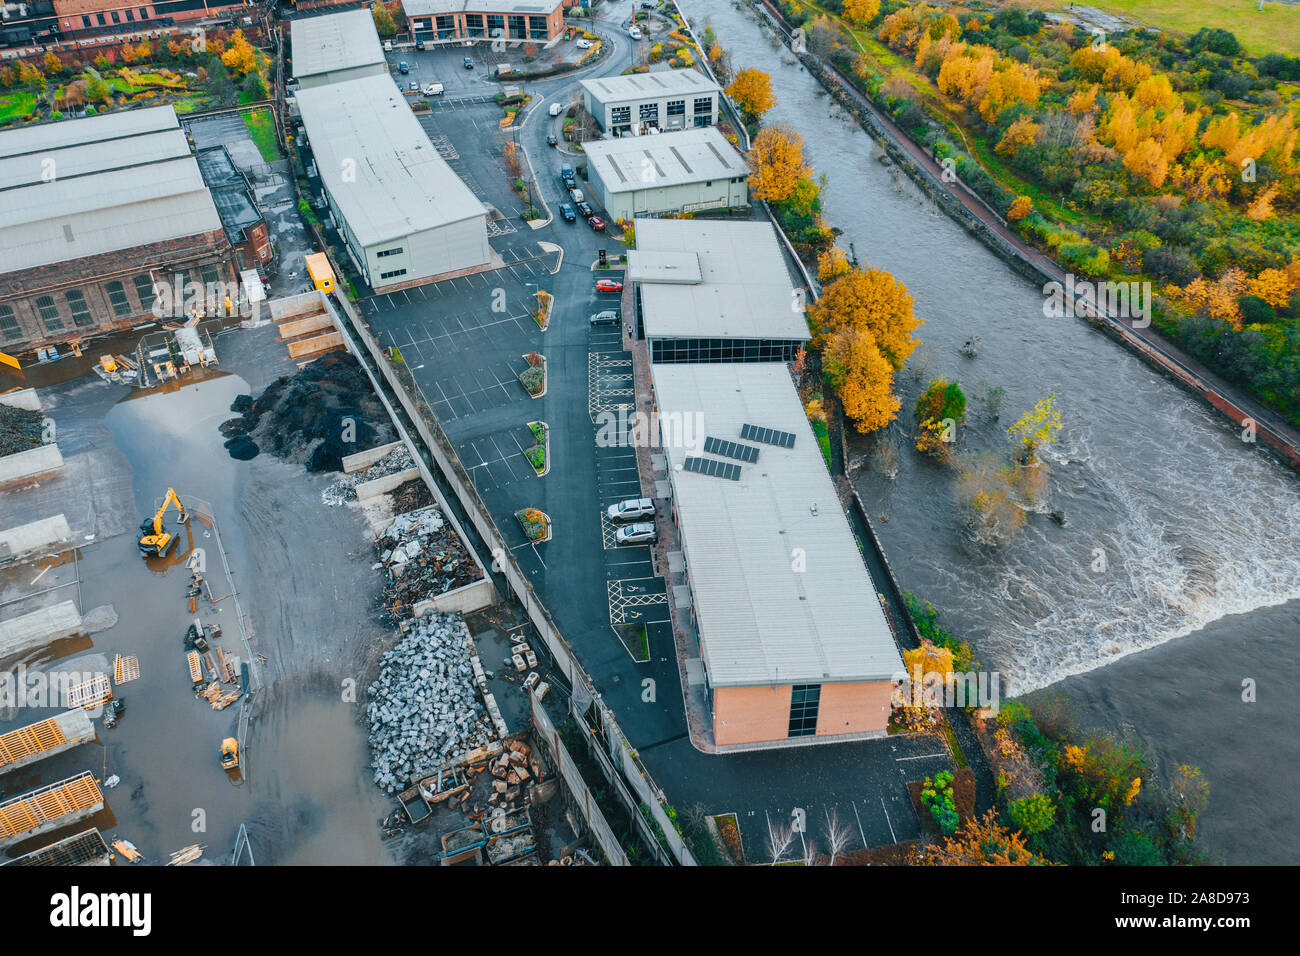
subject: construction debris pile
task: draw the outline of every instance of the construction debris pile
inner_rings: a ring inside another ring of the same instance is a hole
[[[476,694],[468,629],[456,615],[432,615],[411,621],[409,635],[383,656],[377,680],[369,686],[367,713],[375,783],[386,792],[396,792],[437,767],[493,740],[493,726]]]
[[[333,352],[305,366],[298,374],[278,378],[255,400],[241,396],[230,409],[241,414],[223,423],[221,429],[231,456],[245,461],[263,450],[292,463],[303,464],[311,472],[342,471],[342,458],[359,450],[394,441],[397,435],[380,400],[374,395],[367,376],[353,355]]]
[[[386,456],[364,471],[344,475],[322,491],[322,501],[326,506],[337,507],[356,499],[356,487],[372,480],[401,472],[414,467],[414,462],[407,447],[403,444],[389,452]]]
[[[377,540],[379,563],[387,572],[381,600],[383,615],[388,622],[397,623],[417,612],[420,603],[476,580],[482,575],[454,529],[436,507],[429,506],[419,511],[398,515]]]
[[[13,407],[6,405],[0,405],[0,457],[28,450],[44,443],[44,426],[45,416],[42,412]]]
[[[421,478],[414,478],[400,485],[389,493],[394,514],[403,514],[419,510],[433,504],[434,500],[432,493],[426,483]]]

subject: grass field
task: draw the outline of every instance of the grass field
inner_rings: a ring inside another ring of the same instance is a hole
[[[28,92],[20,91],[0,95],[0,124],[4,124],[23,117],[32,112],[35,107],[36,99],[35,95]]]
[[[1156,28],[1190,35],[1203,27],[1221,28],[1233,32],[1248,53],[1258,55],[1273,52],[1295,55],[1300,52],[1300,5],[1267,0],[1262,11],[1258,9],[1260,0],[1099,0],[1091,5],[1108,12],[1130,17]],[[1017,0],[1014,4],[1049,11],[1063,11],[1069,4],[1053,0]]]
[[[248,128],[253,139],[264,159],[268,162],[273,162],[281,158],[280,152],[273,124],[273,119],[269,110],[265,109],[243,114],[244,121]]]

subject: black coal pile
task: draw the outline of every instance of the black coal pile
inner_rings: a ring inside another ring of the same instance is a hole
[[[240,395],[230,407],[240,415],[224,422],[220,428],[232,457],[247,459],[264,450],[288,462],[303,464],[311,472],[342,470],[342,458],[363,449],[393,441],[397,437],[384,408],[371,389],[369,381],[356,359],[346,353],[332,353],[312,362],[294,375],[278,378],[255,400]]]
[[[386,576],[381,602],[384,618],[393,624],[413,616],[419,603],[479,579],[480,573],[455,531],[436,508],[429,507],[421,511],[400,515],[384,530],[377,543],[378,554]]]
[[[0,405],[0,456],[26,451],[43,444],[43,424],[45,417],[42,412],[16,408],[6,405]]]

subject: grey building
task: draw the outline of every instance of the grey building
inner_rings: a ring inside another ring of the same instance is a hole
[[[485,207],[441,157],[390,77],[378,76],[299,90],[299,109],[330,212],[356,267],[374,290],[487,265],[490,260]]]
[[[331,14],[292,21],[291,42],[293,74],[302,89],[371,76],[386,76],[389,72],[370,9],[363,9]]]
[[[670,70],[587,79],[581,82],[585,107],[608,136],[617,136],[654,129],[669,130],[711,126],[718,122],[720,87],[701,72],[692,69]]]
[[[803,293],[794,287],[773,225],[769,222],[651,219],[635,219],[636,249],[628,252],[628,278],[633,284],[637,337],[648,340],[652,363],[789,362],[811,337],[805,317]]]
[[[593,194],[613,218],[630,220],[638,215],[657,215],[713,209],[742,207],[748,205],[748,162],[714,126],[649,135],[592,141],[583,145],[587,156],[587,177]]]

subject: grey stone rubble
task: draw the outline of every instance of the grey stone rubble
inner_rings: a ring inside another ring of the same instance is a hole
[[[382,562],[400,565],[418,556],[425,548],[428,538],[440,531],[446,525],[442,515],[436,508],[431,507],[396,517],[381,535],[380,558]]]
[[[326,506],[337,507],[356,500],[356,486],[372,480],[394,474],[414,467],[414,462],[407,448],[402,444],[366,470],[343,476],[322,490],[322,500]]]
[[[378,677],[369,687],[367,713],[375,784],[391,794],[448,763],[493,740],[492,725],[476,695],[468,629],[458,616],[436,614],[407,622],[410,634],[382,657]]]

